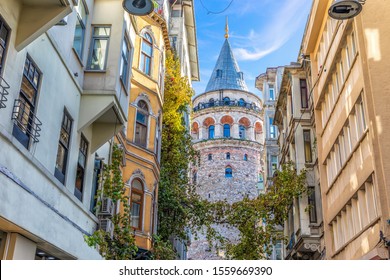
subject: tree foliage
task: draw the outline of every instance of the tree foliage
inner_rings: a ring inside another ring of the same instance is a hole
[[[113,230],[112,234],[101,229],[99,229],[90,236],[86,236],[84,237],[87,244],[91,247],[98,247],[100,253],[106,260],[122,260],[135,259],[137,254],[138,248],[135,244],[133,229],[130,224],[130,211],[129,198],[125,192],[125,188],[120,168],[120,164],[122,159],[122,151],[115,143],[113,146],[111,164],[104,165],[103,173],[100,179],[102,183],[102,188],[99,189],[97,194],[99,198],[109,198],[115,206],[119,203],[122,210],[108,218],[113,224]],[[101,205],[101,200],[99,200],[97,206],[99,209]]]

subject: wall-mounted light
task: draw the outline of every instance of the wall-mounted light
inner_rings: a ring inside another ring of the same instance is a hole
[[[335,1],[330,7],[328,11],[329,16],[337,20],[343,20],[352,18],[358,15],[362,10],[362,6],[365,2],[365,0],[335,0]]]
[[[122,4],[124,9],[130,14],[140,16],[148,15],[152,12],[154,8],[154,4],[152,0],[124,0]]]

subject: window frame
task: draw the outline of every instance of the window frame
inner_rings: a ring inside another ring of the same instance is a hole
[[[242,139],[246,139],[246,128],[245,126],[241,124],[240,126],[239,124],[239,138]]]
[[[141,37],[140,59],[139,64],[139,69],[145,74],[149,76],[152,76],[152,71],[153,51],[153,44],[154,46],[153,37],[147,32],[145,32]],[[150,54],[146,53],[144,50],[144,43],[148,45],[150,48]],[[148,69],[147,66],[147,59],[145,58],[149,58]],[[146,37],[147,35],[150,39],[150,42]],[[149,69],[148,70],[148,71],[145,70]]]
[[[136,116],[135,117],[135,124],[134,139],[134,143],[146,149],[148,145],[148,141],[149,123],[149,106],[146,101],[142,100],[139,100],[137,104]],[[145,129],[145,143],[142,143],[142,138],[137,137],[137,128],[139,127],[144,127]],[[138,117],[139,114],[144,116],[145,120],[145,123],[142,123]],[[146,110],[145,108],[141,108],[140,104],[141,104],[144,103],[146,107]]]
[[[90,51],[88,57],[87,65],[86,69],[87,71],[100,72],[104,72],[106,71],[108,58],[110,41],[111,33],[111,25],[92,25],[91,29],[92,29],[91,41],[90,46]],[[104,58],[104,62],[103,69],[95,69],[91,68],[93,64],[92,65],[92,60],[95,43],[95,42],[101,40],[101,41],[106,40],[107,42]],[[98,28],[108,28],[109,30],[109,34],[107,35],[95,35],[95,29],[97,29]]]
[[[315,186],[308,186],[308,196],[309,214],[309,222],[312,223],[317,223],[317,211],[316,207],[317,207],[316,201],[316,197]]]
[[[229,124],[224,124],[223,127],[223,137],[226,138],[230,138],[231,136],[231,125]]]
[[[306,79],[299,79],[300,87],[301,104],[301,108],[304,109],[308,109],[309,107],[308,92],[307,87],[307,83]]]
[[[88,6],[87,5],[84,0],[79,0],[78,3],[76,10],[76,20],[75,33],[73,39],[73,49],[78,57],[80,61],[82,61],[84,57],[85,38],[86,34],[86,30],[89,14]],[[78,48],[75,47],[75,42],[76,34],[77,24],[78,22],[81,27],[82,32],[81,41],[81,47],[80,52],[79,54]],[[83,22],[83,19],[79,12],[79,7],[83,7],[85,14],[85,19]]]
[[[311,131],[307,129],[304,129],[302,133],[303,135],[304,149],[305,163],[312,163],[313,160],[311,142]]]
[[[0,60],[0,76],[2,75],[5,63],[5,61],[8,49],[8,44],[10,37],[11,30],[10,28],[1,15],[0,16],[0,35],[3,27],[5,29],[7,33],[4,41],[0,39],[0,47],[2,50],[2,52]]]
[[[66,176],[68,167],[70,147],[72,134],[73,119],[69,113],[66,109],[64,109],[62,118],[59,138],[58,145],[54,175],[61,183],[65,185],[66,181]],[[65,152],[62,161],[63,166],[61,171],[58,167],[59,161],[58,163],[59,157],[60,147],[62,147],[63,148]],[[68,140],[66,144],[61,138],[62,133],[66,133]]]
[[[124,36],[123,39],[121,53],[121,59],[120,66],[121,64],[120,71],[120,79],[125,88],[127,89],[129,85],[130,67],[131,63],[131,57],[132,49],[131,44],[127,36]],[[127,49],[127,61],[124,56],[123,49],[123,48],[125,45]],[[124,71],[126,74],[125,78],[123,74],[124,73]],[[123,66],[126,65],[125,69]]]
[[[231,166],[226,166],[225,169],[225,178],[233,178],[233,170]]]
[[[143,221],[144,195],[145,195],[144,184],[142,180],[138,178],[134,178],[131,183],[130,203],[130,225],[133,229],[142,231],[142,228]],[[134,227],[132,215],[133,211],[133,203],[139,205],[139,216],[138,225]],[[142,190],[137,189],[133,186],[135,181],[137,181],[140,183]],[[140,202],[134,202],[133,198],[133,194],[139,195],[140,197]]]
[[[81,202],[83,199],[83,192],[85,184],[85,177],[88,159],[89,143],[85,136],[81,133],[80,140],[79,149],[79,153],[77,163],[76,175],[75,182],[75,189],[74,194]],[[81,173],[81,185],[79,189],[77,185],[77,181],[79,178],[79,169]],[[80,162],[80,157],[81,157],[84,156],[84,159],[83,166]]]
[[[215,139],[215,127],[214,125],[210,125],[208,128],[208,139]]]

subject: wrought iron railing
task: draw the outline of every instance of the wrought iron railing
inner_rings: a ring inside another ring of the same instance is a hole
[[[219,100],[215,100],[217,101],[202,103],[203,102],[198,103],[198,105],[193,108],[193,111],[196,112],[205,109],[209,108],[226,106],[233,107],[240,107],[248,109],[253,110],[260,113],[262,110],[261,108],[252,103],[244,102],[239,100],[229,101]]]
[[[10,87],[6,81],[0,76],[0,109],[6,107],[5,102],[8,100],[6,96],[10,93],[7,91],[11,88]]]
[[[24,100],[20,99],[16,99],[14,105],[12,115],[12,119],[16,125],[20,128],[20,130],[31,138],[35,142],[39,142],[38,138],[40,137],[40,134],[42,122],[37,118],[35,112],[31,108],[29,104]]]

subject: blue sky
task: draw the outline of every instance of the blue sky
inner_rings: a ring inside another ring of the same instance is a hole
[[[259,74],[264,73],[267,67],[287,65],[297,60],[299,50],[308,15],[312,4],[312,0],[234,0],[227,10],[219,14],[210,13],[202,6],[202,2],[209,11],[216,12],[223,11],[232,0],[199,0],[195,0],[195,9],[201,81],[192,83],[196,94],[203,93],[214,67],[224,40],[224,33],[226,17],[228,15],[229,27],[229,40],[240,68],[243,73],[250,92],[261,94],[255,87],[255,79]]]

